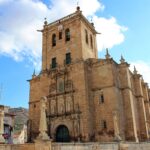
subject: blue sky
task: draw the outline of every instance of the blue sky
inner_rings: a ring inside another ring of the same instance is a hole
[[[76,8],[77,0],[42,0],[44,1],[36,0],[0,0],[0,71],[0,104],[7,105],[13,107],[28,107],[29,93],[29,83],[26,81],[31,78],[34,69],[35,67],[37,74],[40,70],[41,50],[41,34],[35,31],[42,28],[45,16],[49,22],[74,12]],[[121,55],[131,64],[131,71],[134,64],[137,69],[143,76],[146,82],[150,83],[150,41],[149,43],[150,35],[150,8],[149,10],[150,0],[112,0],[114,1],[106,0],[79,0],[79,4],[84,15],[90,20],[92,19],[97,30],[103,34],[97,38],[98,42],[99,57],[104,57],[105,53],[105,48],[109,48],[109,51],[112,56],[118,63]]]

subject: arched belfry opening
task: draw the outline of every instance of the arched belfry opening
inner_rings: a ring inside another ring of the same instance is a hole
[[[55,137],[56,142],[70,142],[70,136],[68,128],[64,125],[59,125],[56,130],[56,139]]]

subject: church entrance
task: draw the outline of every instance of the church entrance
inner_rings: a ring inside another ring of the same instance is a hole
[[[60,125],[60,127],[59,125],[56,131],[56,142],[70,142],[70,137],[68,128],[64,125]]]

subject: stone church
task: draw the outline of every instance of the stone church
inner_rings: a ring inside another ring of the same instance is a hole
[[[33,74],[31,80],[29,80],[30,86],[29,109],[29,113],[28,130],[29,140],[32,141],[38,136],[39,132],[40,108],[40,100],[43,96],[47,98],[47,108],[46,113],[48,130],[47,131],[48,134],[54,141],[59,142],[84,141],[82,142],[95,141],[106,142],[122,140],[125,141],[145,141],[149,140],[150,134],[150,90],[148,86],[144,81],[142,77],[135,68],[132,73],[129,69],[129,65],[122,56],[120,62],[120,63],[115,62],[106,49],[105,59],[98,58],[98,52],[96,42],[96,35],[99,33],[94,29],[94,24],[89,22],[83,15],[79,6],[77,10],[73,13],[52,23],[48,23],[45,19],[43,29],[39,31],[42,33],[42,71],[37,75]]]

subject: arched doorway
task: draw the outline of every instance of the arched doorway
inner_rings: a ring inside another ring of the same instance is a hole
[[[70,142],[70,137],[68,128],[64,125],[61,125],[57,127],[56,132],[56,142]]]

